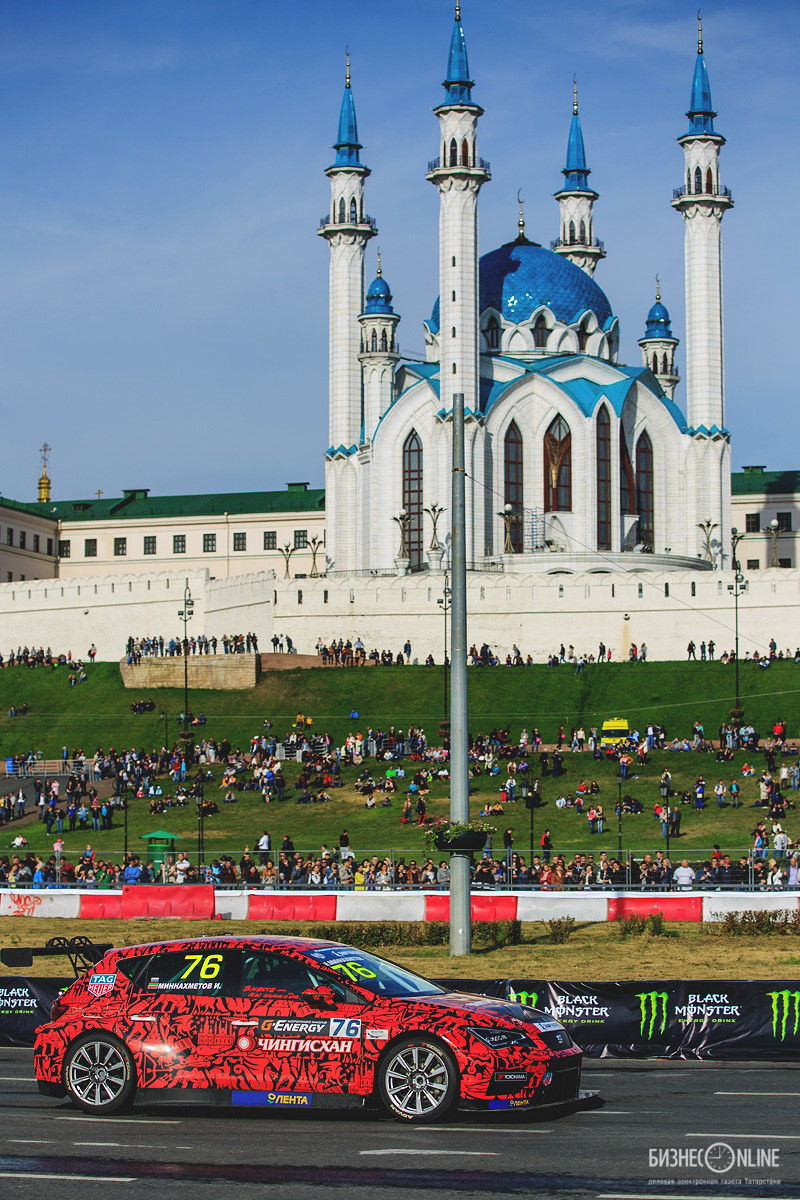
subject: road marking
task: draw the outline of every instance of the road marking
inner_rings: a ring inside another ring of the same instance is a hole
[[[684,1135],[685,1137],[706,1138],[738,1139],[758,1137],[771,1140],[800,1140],[800,1135],[782,1135],[770,1133],[761,1133],[754,1131],[750,1131],[746,1133],[699,1133],[691,1132]]]
[[[119,1124],[123,1123],[144,1124],[169,1124],[173,1125],[183,1123],[178,1119],[145,1119],[133,1117],[128,1118],[111,1116],[107,1118],[89,1115],[81,1116],[68,1116],[55,1116],[53,1120],[75,1121],[87,1123],[96,1122],[110,1123]]]
[[[627,1193],[601,1193],[597,1195],[596,1200],[697,1200],[697,1193],[682,1194],[674,1193],[656,1193],[652,1192],[644,1193]],[[726,1193],[711,1194],[703,1193],[707,1200],[752,1200],[752,1196],[733,1195]]]
[[[111,1182],[130,1183],[135,1181],[135,1177],[122,1177],[36,1172],[13,1172],[0,1170],[0,1178],[36,1179],[82,1181],[96,1183],[106,1183]]]
[[[599,1109],[590,1109],[586,1110],[586,1115],[632,1115],[630,1110],[612,1110],[597,1108]],[[637,1110],[637,1114],[643,1111],[657,1111],[655,1110]]]
[[[4,1081],[25,1082],[34,1083],[35,1081],[33,1077],[7,1076],[0,1076],[0,1081]]]
[[[739,1096],[743,1095],[748,1096],[764,1096],[787,1097],[795,1097],[800,1096],[800,1092],[795,1091],[791,1092],[757,1091],[717,1091],[712,1094],[717,1095]]]
[[[467,1125],[456,1127],[448,1127],[438,1125],[430,1127],[420,1127],[412,1131],[419,1134],[428,1133],[450,1132],[467,1134],[484,1133],[495,1135],[513,1134],[519,1136],[523,1135],[538,1134],[546,1135],[553,1133],[552,1129],[533,1128],[519,1129],[506,1129],[500,1126],[494,1127],[475,1127]]]
[[[8,1144],[54,1144],[54,1140],[46,1139],[8,1139]]]
[[[386,1156],[397,1155],[420,1156],[490,1156],[499,1156],[500,1152],[482,1151],[468,1151],[410,1148],[389,1148],[383,1149],[360,1151],[361,1156]]]
[[[78,1141],[72,1143],[76,1146],[93,1147],[111,1147],[120,1148],[126,1144],[115,1142]]]

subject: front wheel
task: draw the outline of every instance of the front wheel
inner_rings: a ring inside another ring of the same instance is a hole
[[[78,1107],[90,1113],[112,1113],[128,1107],[132,1102],[136,1086],[134,1063],[128,1048],[112,1036],[99,1031],[81,1037],[70,1046],[64,1061],[64,1081],[68,1094]]]
[[[378,1089],[381,1102],[400,1119],[417,1123],[438,1121],[445,1118],[457,1102],[459,1091],[459,1073],[453,1054],[437,1042],[421,1037],[409,1037],[391,1047],[378,1068]]]

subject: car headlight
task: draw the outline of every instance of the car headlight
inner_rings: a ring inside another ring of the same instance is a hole
[[[531,1040],[525,1032],[498,1028],[479,1028],[471,1027],[469,1031],[471,1035],[482,1042],[490,1048],[495,1050],[508,1048],[513,1046],[528,1045],[532,1044]]]

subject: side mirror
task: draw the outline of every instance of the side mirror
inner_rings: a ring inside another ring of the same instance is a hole
[[[323,985],[315,989],[309,989],[304,991],[301,996],[310,1006],[322,1009],[334,1007],[338,1004],[338,997],[332,988]]]

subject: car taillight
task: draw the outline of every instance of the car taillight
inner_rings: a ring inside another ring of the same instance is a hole
[[[52,1003],[50,1013],[50,1021],[55,1021],[61,1017],[67,1010],[69,1006],[66,1002],[63,994],[56,996]]]

